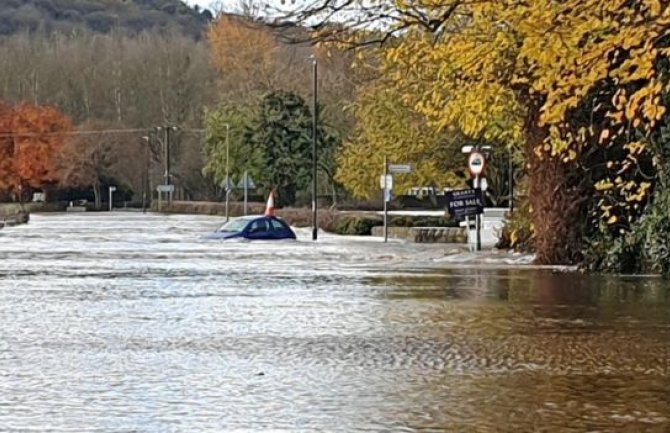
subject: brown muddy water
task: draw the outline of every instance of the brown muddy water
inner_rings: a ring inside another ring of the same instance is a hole
[[[316,245],[309,241],[310,230],[298,230],[298,242],[224,242],[201,239],[221,223],[220,217],[118,214],[34,215],[28,225],[0,231],[0,431],[104,432],[341,431],[586,432],[670,432],[670,285],[661,279],[587,276],[556,271],[444,264],[444,247],[322,235]]]

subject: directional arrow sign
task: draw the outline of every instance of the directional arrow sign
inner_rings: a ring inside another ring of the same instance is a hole
[[[225,178],[219,185],[222,189],[230,191],[231,190],[235,188],[235,185],[233,181],[229,178]]]
[[[393,189],[393,179],[392,175],[381,175],[380,178],[380,187],[383,189],[389,190]]]
[[[255,184],[253,180],[250,175],[247,174],[245,178],[241,179],[237,186],[240,189],[244,189],[246,185],[247,190],[248,189],[256,189]]]
[[[388,166],[388,170],[390,173],[397,174],[405,174],[412,173],[414,170],[412,164],[389,164]]]
[[[157,187],[157,191],[160,192],[165,192],[169,193],[174,192],[174,185],[158,185]]]

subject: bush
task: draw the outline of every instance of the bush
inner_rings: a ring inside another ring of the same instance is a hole
[[[371,235],[372,227],[384,225],[381,217],[373,216],[351,215],[353,216],[346,216],[338,219],[334,225],[333,229],[334,233],[344,235]]]
[[[449,216],[396,216],[390,218],[389,226],[402,227],[459,227],[459,222]]]
[[[511,215],[511,217],[505,219],[505,223],[501,232],[496,248],[501,249],[513,249],[517,251],[529,253],[534,251],[534,226],[532,220],[531,208],[527,199],[520,201],[519,205]]]
[[[613,236],[611,229],[602,223],[596,235],[591,239],[587,240],[582,267],[589,270],[627,274],[640,273],[655,273],[670,277],[670,215],[666,212],[670,205],[670,190],[657,190],[653,202],[649,204],[647,210],[637,223],[628,231],[618,236]]]

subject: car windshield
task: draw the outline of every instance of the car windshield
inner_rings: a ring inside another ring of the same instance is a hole
[[[246,226],[250,220],[245,218],[239,218],[230,221],[221,226],[218,231],[221,232],[241,232]]]

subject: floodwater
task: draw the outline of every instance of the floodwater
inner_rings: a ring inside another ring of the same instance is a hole
[[[541,270],[444,264],[444,247],[323,235],[316,244],[309,241],[310,230],[299,230],[299,242],[228,243],[200,239],[219,225],[221,218],[116,213],[35,215],[29,225],[0,230],[0,431],[65,432],[379,431],[548,432],[670,432],[670,293],[668,283],[660,279],[587,276]]]

